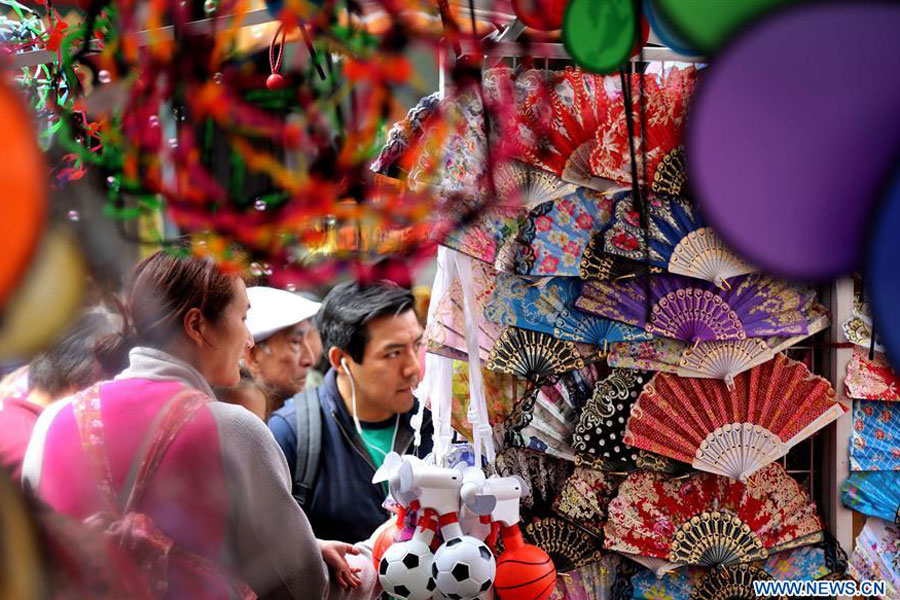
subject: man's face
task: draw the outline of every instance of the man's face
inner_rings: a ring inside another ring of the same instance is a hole
[[[304,389],[308,371],[318,360],[310,344],[310,336],[313,328],[308,320],[279,331],[259,343],[252,349],[247,363],[256,380],[272,392],[276,399],[285,400]]]
[[[353,364],[352,369],[359,400],[379,409],[392,413],[405,413],[412,409],[414,401],[412,392],[418,383],[420,371],[420,352],[423,342],[423,332],[413,311],[409,310],[397,316],[388,315],[376,318],[368,324],[368,341],[361,364]]]

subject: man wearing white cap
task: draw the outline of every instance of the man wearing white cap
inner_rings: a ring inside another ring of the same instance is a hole
[[[255,342],[254,347],[247,351],[244,358],[245,365],[256,383],[264,389],[268,397],[268,408],[270,413],[282,406],[287,399],[304,389],[308,372],[321,358],[314,355],[311,343],[315,330],[310,320],[318,312],[321,305],[291,292],[268,287],[256,286],[247,289],[250,306],[247,316],[247,325]]]

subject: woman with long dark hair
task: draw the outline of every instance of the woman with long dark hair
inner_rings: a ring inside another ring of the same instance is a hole
[[[361,552],[351,545],[316,540],[305,516],[291,495],[291,482],[284,456],[263,422],[243,407],[215,401],[212,386],[235,386],[240,380],[239,359],[253,343],[244,321],[249,305],[244,282],[237,276],[223,272],[213,261],[201,258],[178,258],[162,251],[145,259],[134,271],[124,303],[124,331],[103,342],[106,357],[128,349],[128,366],[114,380],[98,383],[50,407],[39,419],[25,459],[23,483],[58,512],[91,523],[111,536],[134,557],[147,586],[157,598],[320,598],[350,593],[361,598],[371,594],[376,579],[364,545],[362,555],[345,557],[358,567],[351,569],[344,557]],[[327,564],[335,570],[330,582]]]

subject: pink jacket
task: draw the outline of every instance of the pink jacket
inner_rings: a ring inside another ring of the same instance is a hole
[[[350,597],[331,582],[309,523],[291,495],[291,482],[285,458],[265,424],[243,407],[210,400],[178,434],[158,468],[141,505],[141,511],[151,517],[157,527],[183,549],[207,558],[242,577],[260,597],[307,599]],[[133,458],[155,414],[178,391],[189,386],[214,397],[206,381],[192,367],[163,352],[147,348],[135,348],[130,355],[131,365],[113,381],[100,384],[100,407],[115,490],[122,487]],[[81,445],[71,400],[63,400],[46,409],[38,421],[24,461],[23,483],[56,510],[82,520],[104,508]],[[228,598],[229,591],[220,578],[202,577],[172,561],[169,567],[169,598]],[[352,594],[353,599],[369,598],[376,593],[376,580],[367,544],[361,544],[359,557],[347,557],[356,566],[363,567],[364,585]]]

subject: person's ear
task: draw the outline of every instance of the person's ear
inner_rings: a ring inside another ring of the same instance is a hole
[[[342,361],[349,359],[349,355],[338,347],[334,346],[328,351],[327,357],[331,367],[341,374],[346,374],[346,370],[343,365]]]
[[[205,323],[205,319],[202,314],[199,308],[194,307],[188,310],[183,317],[183,328],[188,338],[199,346],[203,346],[206,342],[203,333],[203,328]]]
[[[254,344],[254,346],[245,350],[243,356],[244,364],[248,370],[255,374],[259,370],[260,360],[259,353],[263,351],[260,346]]]

